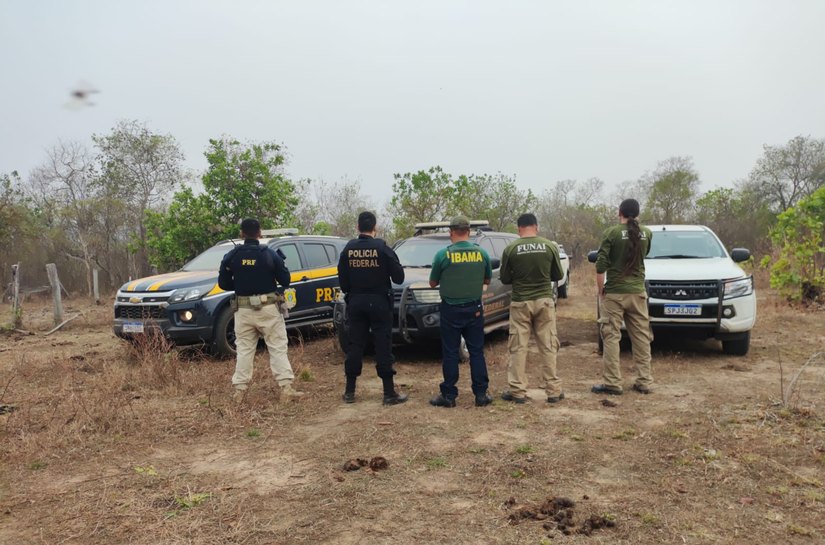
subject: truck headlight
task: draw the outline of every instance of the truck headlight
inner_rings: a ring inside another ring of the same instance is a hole
[[[183,301],[189,301],[197,299],[203,296],[203,292],[198,288],[193,288],[191,289],[183,289],[177,290],[173,292],[169,299],[169,303],[177,303]]]
[[[753,292],[753,277],[749,275],[749,277],[741,279],[725,281],[724,284],[724,298],[727,299],[751,295]]]
[[[435,289],[417,289],[412,291],[413,296],[416,302],[430,304],[436,304],[441,302],[441,297],[439,291]]]

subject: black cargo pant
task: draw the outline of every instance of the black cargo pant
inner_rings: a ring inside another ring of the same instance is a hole
[[[352,294],[348,297],[347,310],[347,317],[349,324],[349,345],[345,362],[345,373],[350,381],[361,375],[364,350],[371,333],[375,350],[376,367],[378,376],[382,378],[386,389],[388,385],[392,386],[392,378],[395,373],[393,366],[393,358],[391,350],[393,313],[392,302],[388,294]]]

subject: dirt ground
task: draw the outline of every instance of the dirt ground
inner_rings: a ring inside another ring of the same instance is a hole
[[[137,350],[114,338],[109,327],[111,309],[68,300],[66,312],[84,315],[50,337],[49,305],[45,301],[26,303],[24,325],[36,335],[0,334],[0,512],[0,544],[225,544],[485,543],[500,544],[595,543],[825,543],[825,363],[820,359],[808,366],[790,407],[781,404],[780,362],[785,382],[815,353],[825,350],[825,314],[787,306],[766,288],[759,293],[759,318],[747,357],[723,356],[719,343],[660,339],[654,344],[655,393],[645,396],[629,391],[608,406],[588,389],[600,379],[590,277],[584,267],[574,275],[570,299],[559,301],[558,326],[562,346],[558,360],[567,399],[555,406],[545,402],[534,360],[531,364],[531,403],[515,406],[498,400],[488,408],[474,408],[465,365],[457,409],[432,408],[428,403],[440,383],[439,348],[397,349],[397,380],[411,397],[405,406],[382,407],[380,384],[371,365],[365,366],[356,405],[343,404],[343,357],[328,330],[293,341],[289,353],[306,398],[296,402],[280,402],[263,353],[257,354],[255,379],[246,405],[237,408],[230,403],[232,362],[209,360],[190,350]],[[506,335],[494,334],[486,343],[492,394],[506,388]],[[633,378],[631,353],[622,354],[626,386]],[[11,309],[3,304],[0,321],[7,321]],[[348,460],[356,460],[352,472],[342,469]]]

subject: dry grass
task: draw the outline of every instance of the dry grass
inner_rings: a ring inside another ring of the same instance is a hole
[[[471,407],[468,377],[463,375],[458,409],[433,409],[426,402],[441,380],[437,349],[397,350],[398,380],[412,396],[405,406],[385,408],[380,405],[381,388],[371,364],[366,362],[355,405],[341,404],[342,356],[329,333],[308,335],[291,343],[290,354],[306,400],[281,403],[263,352],[257,356],[255,379],[246,404],[235,408],[229,399],[232,362],[204,359],[197,352],[172,350],[150,337],[133,347],[111,336],[107,310],[77,305],[90,319],[49,337],[0,336],[0,403],[17,407],[0,418],[0,543],[152,544],[161,543],[436,543],[448,538],[455,543],[534,544],[544,542],[689,543],[812,543],[825,537],[825,423],[820,406],[792,411],[781,406],[778,356],[790,374],[825,343],[823,313],[801,313],[763,296],[751,354],[744,358],[725,357],[713,342],[654,348],[655,393],[649,396],[629,394],[616,399],[618,407],[605,407],[587,389],[601,377],[592,318],[591,276],[575,270],[572,297],[559,303],[559,334],[567,344],[558,357],[568,399],[557,406],[547,405],[538,389],[529,392],[535,401],[519,407],[499,401],[484,409]],[[581,515],[611,515],[618,526],[586,536],[566,536],[535,521],[510,524],[506,502],[535,503],[555,494],[573,498]],[[505,337],[492,336],[486,349],[494,394],[505,388],[507,356]],[[344,460],[386,456],[389,469],[343,472]],[[48,311],[41,322],[32,308],[26,323],[35,331],[47,330]],[[534,389],[539,378],[534,361],[529,368]],[[629,355],[624,353],[626,380],[632,377]]]

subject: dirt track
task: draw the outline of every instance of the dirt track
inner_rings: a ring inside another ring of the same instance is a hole
[[[189,352],[140,356],[112,337],[108,325],[109,310],[78,306],[86,316],[54,336],[0,336],[0,403],[18,407],[0,418],[0,543],[148,543],[543,543],[812,543],[825,541],[825,404],[821,374],[802,391],[802,400],[816,405],[795,411],[780,407],[779,360],[788,375],[813,353],[825,349],[825,314],[790,309],[764,290],[760,296],[760,316],[748,357],[725,357],[715,342],[654,345],[655,394],[647,396],[631,393],[614,399],[616,407],[604,406],[588,387],[601,379],[590,294],[574,276],[572,295],[559,305],[560,369],[567,398],[556,407],[545,403],[541,390],[531,390],[533,402],[519,407],[499,401],[483,410],[472,406],[468,376],[462,376],[458,409],[434,409],[427,404],[441,377],[438,349],[397,350],[398,380],[412,396],[406,406],[381,407],[380,383],[369,365],[360,383],[356,405],[342,404],[342,357],[332,337],[323,335],[292,345],[290,355],[308,399],[280,404],[262,353],[257,357],[255,381],[246,406],[239,409],[229,403],[231,362],[206,361]],[[552,519],[510,517],[555,495],[575,500],[576,524],[592,515],[606,515],[616,526],[566,536]],[[493,335],[487,347],[493,394],[506,387],[506,337]],[[343,471],[347,459],[385,456],[387,469]],[[48,330],[47,305],[27,309],[28,328]],[[630,353],[623,353],[625,380],[632,381]]]

